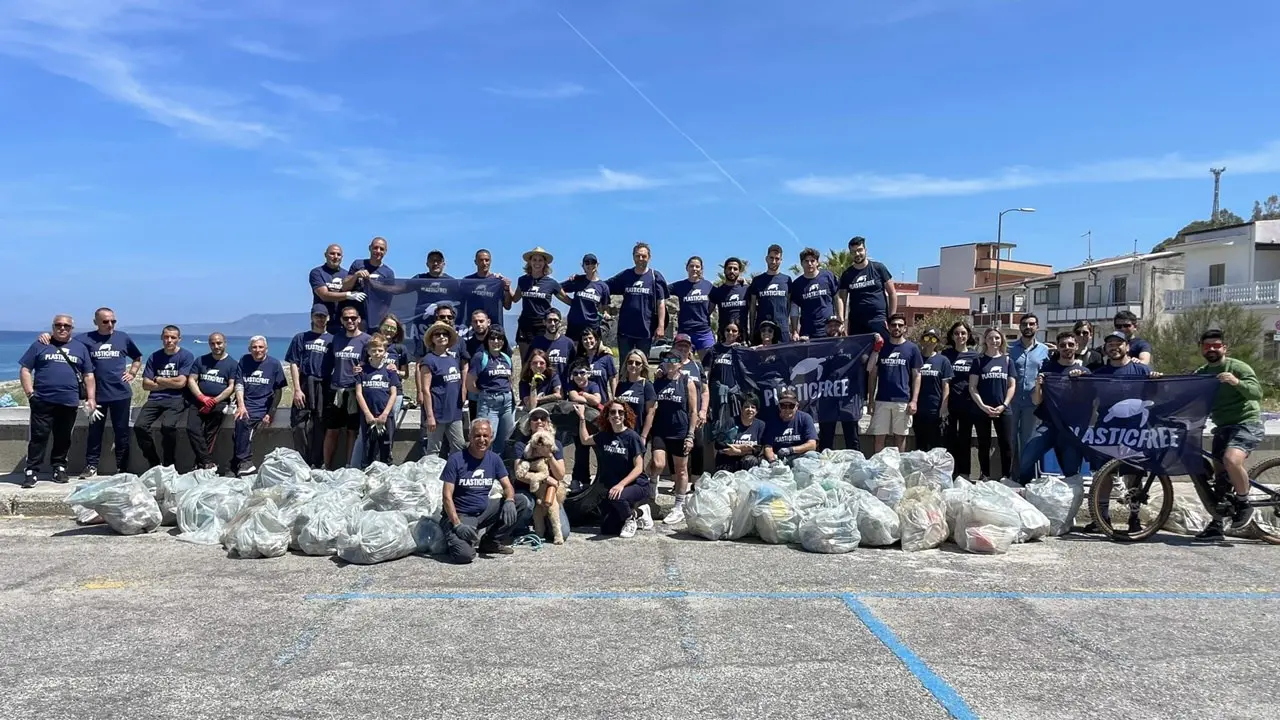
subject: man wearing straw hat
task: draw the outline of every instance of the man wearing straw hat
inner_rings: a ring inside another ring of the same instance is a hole
[[[526,358],[530,342],[536,337],[544,333],[546,316],[552,309],[552,299],[561,294],[561,286],[552,276],[553,254],[539,246],[523,254],[524,272],[517,280],[515,287],[510,289],[505,306],[509,310],[516,301],[521,303],[516,340],[520,350],[522,363]]]

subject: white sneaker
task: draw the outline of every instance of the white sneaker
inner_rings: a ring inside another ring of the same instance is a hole
[[[683,501],[678,500],[670,512],[664,517],[663,522],[666,525],[675,525],[684,521],[685,517],[683,507]]]
[[[625,521],[620,533],[620,537],[625,538],[630,538],[635,536],[637,532],[637,520],[635,514],[634,514]]]
[[[256,466],[251,465],[242,469],[237,472],[237,477],[243,478],[252,476],[256,474],[257,470]]]
[[[652,515],[650,506],[646,504],[640,506],[638,511],[637,524],[639,529],[650,531],[654,529],[655,525]]]

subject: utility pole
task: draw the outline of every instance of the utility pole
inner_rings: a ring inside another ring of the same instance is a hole
[[[1219,201],[1220,195],[1220,177],[1227,169],[1225,166],[1220,168],[1209,168],[1214,177],[1214,188],[1212,212],[1210,221],[1215,227],[1218,223],[1220,203]]]
[[[1092,256],[1091,245],[1091,230],[1090,230],[1080,236],[1087,239],[1087,253],[1086,264],[1091,264],[1093,260]]]

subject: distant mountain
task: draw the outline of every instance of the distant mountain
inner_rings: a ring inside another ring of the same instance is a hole
[[[176,323],[182,330],[185,337],[191,338],[204,336],[214,332],[219,332],[236,337],[250,337],[256,335],[278,338],[288,338],[310,326],[310,319],[308,313],[265,313],[248,315],[238,320],[226,322],[202,322]],[[136,335],[160,334],[164,325],[141,325],[121,328]],[[509,337],[514,338],[517,324],[518,313],[507,313],[502,320],[504,327]]]

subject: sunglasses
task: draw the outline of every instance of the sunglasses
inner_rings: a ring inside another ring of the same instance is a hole
[[[888,325],[888,327],[893,328],[904,328],[906,324],[898,322],[900,323],[892,323]]]
[[[98,321],[104,324],[111,325],[115,325],[117,324],[117,320],[113,319],[111,320],[106,320]]]
[[[632,360],[626,362],[626,365],[630,367],[642,367],[645,363],[638,361]]]
[[[66,323],[54,323],[53,326],[56,329],[73,329],[73,325]]]
[[[493,343],[502,344],[504,338],[496,336],[494,337],[487,338],[488,342]]]
[[[586,376],[590,374],[588,370],[584,370],[580,369],[581,370],[575,370],[573,373],[574,376]]]
[[[1114,326],[1118,329],[1128,329],[1134,327],[1134,323],[1118,323]]]
[[[798,407],[798,404],[793,402],[784,402],[779,404],[779,407],[783,409],[794,409]]]
[[[1225,344],[1221,342],[1206,342],[1201,345],[1204,350],[1221,350],[1225,348]]]
[[[612,409],[608,411],[607,416],[612,417],[625,417],[626,415],[625,411],[621,409]]]
[[[442,331],[438,331],[434,333],[433,332],[432,337],[435,338],[449,338],[449,333]]]
[[[440,321],[444,321],[451,322],[455,319],[455,315],[446,314],[436,315],[436,319]]]
[[[357,322],[359,319],[359,317],[351,316],[346,316],[342,317],[342,322]]]
[[[677,364],[681,362],[681,359],[676,357],[668,357],[661,360],[665,364]]]

